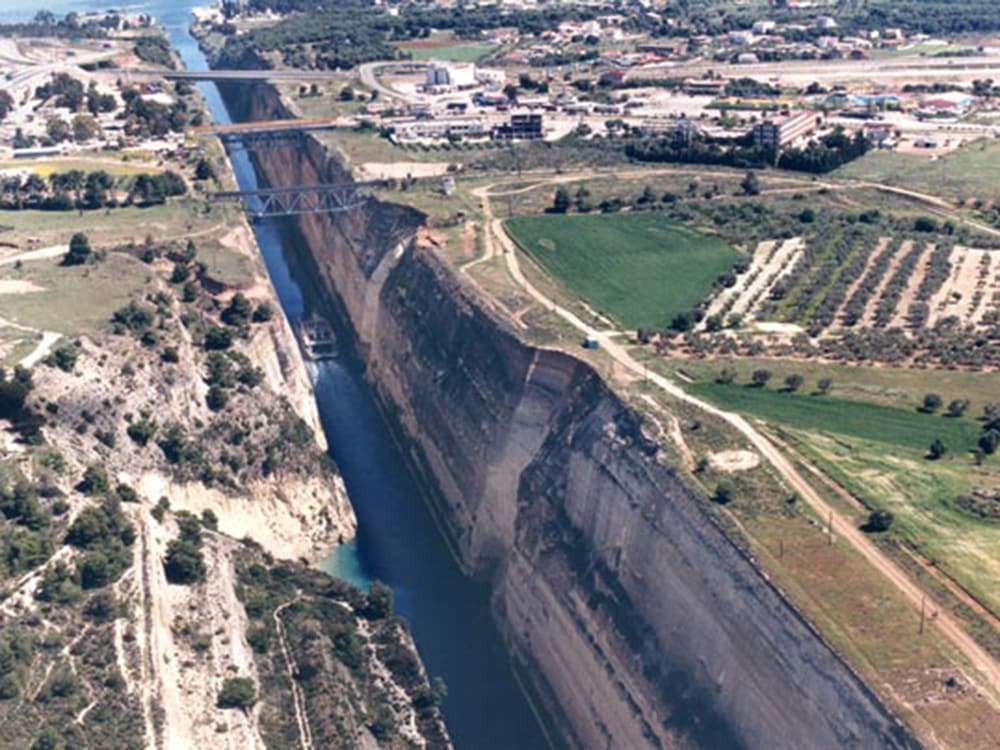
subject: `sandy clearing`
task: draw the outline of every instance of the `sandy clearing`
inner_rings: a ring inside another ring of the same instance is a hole
[[[728,473],[751,470],[760,465],[760,457],[757,453],[747,450],[728,450],[709,454],[708,460],[711,467],[716,470]]]
[[[405,161],[388,163],[378,162],[364,162],[357,169],[359,179],[378,180],[386,180],[390,179],[401,180],[408,178],[424,178],[446,175],[449,171],[449,164],[445,162],[412,162]]]
[[[803,332],[802,326],[790,323],[784,323],[773,321],[762,321],[754,324],[754,329],[763,333],[772,333],[794,335]]]
[[[45,291],[45,287],[38,286],[32,282],[24,280],[6,279],[0,279],[0,295],[17,295]]]

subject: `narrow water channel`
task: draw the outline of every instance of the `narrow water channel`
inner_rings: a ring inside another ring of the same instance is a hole
[[[356,540],[333,551],[322,567],[363,587],[373,579],[383,580],[395,589],[397,611],[407,618],[430,675],[442,675],[449,689],[443,709],[455,746],[461,750],[541,750],[548,745],[514,677],[504,647],[489,614],[488,590],[463,578],[423,503],[418,482],[408,469],[381,418],[371,392],[362,377],[362,364],[348,352],[340,359],[323,363],[314,374],[319,408],[330,451],[343,476],[360,524]],[[259,246],[286,315],[294,322],[317,304],[317,292],[295,276],[297,254],[307,252],[292,227],[267,220],[254,225]],[[208,64],[188,30],[191,9],[199,4],[190,0],[153,0],[144,4],[128,4],[129,11],[153,14],[168,30],[188,69],[203,70]],[[29,18],[40,8],[36,0],[5,0],[0,9],[0,21]],[[230,156],[238,181],[245,190],[258,186],[255,169],[243,151],[236,151]],[[44,6],[57,14],[105,8],[108,4],[99,0],[50,0]],[[229,113],[214,84],[199,85],[216,122],[230,122]]]

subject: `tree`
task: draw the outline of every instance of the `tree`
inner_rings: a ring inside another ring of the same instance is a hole
[[[91,115],[83,114],[79,114],[74,117],[72,122],[73,136],[74,140],[79,143],[89,141],[96,137],[99,130],[98,123]]]
[[[919,410],[925,413],[934,413],[940,408],[943,402],[941,396],[935,393],[929,393],[924,396],[921,406]]]
[[[339,100],[347,102],[355,100],[355,94],[354,89],[350,86],[346,86],[340,91]]]
[[[174,539],[168,544],[166,557],[164,563],[164,570],[168,582],[183,585],[198,582],[204,580],[207,571],[202,552],[196,544],[188,540],[182,539]]]
[[[732,485],[728,482],[722,481],[716,487],[712,497],[713,501],[722,505],[727,504],[733,500],[734,496],[734,490]]]
[[[68,252],[63,256],[62,263],[63,266],[72,266],[84,264],[90,260],[93,256],[88,237],[82,233],[77,233],[72,236],[69,246]]]
[[[804,377],[798,374],[790,374],[785,379],[785,386],[788,391],[797,391],[804,383]]]
[[[943,442],[938,438],[933,441],[929,447],[928,456],[931,460],[937,460],[944,456],[947,451],[947,449]]]
[[[771,378],[772,374],[768,369],[757,369],[752,373],[751,380],[752,384],[756,387],[763,387],[768,383]]]
[[[239,677],[241,678],[226,678],[217,698],[217,707],[224,709],[237,708],[245,711],[253,707],[257,701],[257,690],[252,679]]]
[[[72,131],[70,126],[66,121],[59,117],[53,117],[49,119],[46,128],[46,133],[49,139],[55,143],[59,143],[69,140],[72,136]]]
[[[196,180],[205,180],[214,179],[218,176],[215,169],[210,160],[201,157],[197,163],[195,171]]]
[[[221,316],[224,323],[231,326],[238,327],[246,325],[249,321],[252,314],[252,307],[248,298],[241,292],[237,292],[232,298],[229,305],[223,312]]]
[[[892,513],[886,510],[875,510],[870,513],[867,521],[861,529],[870,533],[879,533],[888,531],[893,523],[894,517]]]
[[[721,369],[716,377],[716,383],[723,384],[730,384],[736,379],[736,371],[730,367],[725,367]]]
[[[832,387],[833,383],[833,379],[829,377],[824,377],[819,379],[817,383],[817,388],[820,393],[824,395],[828,394]]]
[[[388,585],[376,580],[372,582],[367,599],[367,605],[364,611],[364,616],[369,619],[382,619],[391,615],[394,607],[394,597],[393,590]]]
[[[947,411],[948,416],[957,418],[963,416],[970,404],[969,399],[955,399],[948,404]]]
[[[12,109],[15,103],[13,97],[5,90],[0,90],[0,123],[4,120]]]
[[[758,195],[760,192],[759,178],[755,172],[748,171],[740,184],[741,188],[745,195],[752,196]]]
[[[551,212],[553,213],[564,214],[569,210],[571,203],[571,199],[568,190],[564,187],[560,187],[556,190]]]
[[[979,437],[978,444],[982,452],[987,455],[991,455],[995,453],[1000,443],[1000,432],[992,430],[987,430]]]

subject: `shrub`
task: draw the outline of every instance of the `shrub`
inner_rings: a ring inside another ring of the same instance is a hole
[[[731,484],[727,482],[720,482],[716,487],[712,497],[714,502],[724,505],[730,503],[734,498],[734,490]]]
[[[54,349],[50,355],[46,359],[46,363],[65,372],[72,372],[79,355],[79,350],[74,344],[65,344]]]
[[[884,510],[875,510],[870,513],[867,521],[862,528],[865,531],[871,533],[879,533],[888,531],[893,523],[894,517],[891,512]]]
[[[88,262],[93,256],[89,241],[86,235],[82,233],[75,233],[71,238],[68,251],[63,257],[62,262],[62,266],[70,266],[81,265]]]
[[[204,581],[207,571],[203,555],[199,547],[190,541],[182,539],[175,539],[168,544],[164,567],[166,577],[169,583],[184,585]]]
[[[217,699],[217,707],[223,709],[236,708],[246,710],[253,707],[257,700],[256,687],[250,678],[228,678],[224,682]]]

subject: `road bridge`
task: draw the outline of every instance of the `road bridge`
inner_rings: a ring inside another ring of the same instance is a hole
[[[213,70],[196,71],[192,70],[169,71],[139,68],[124,68],[119,72],[123,77],[144,78],[191,81],[227,82],[238,83],[283,82],[293,83],[306,82],[318,82],[342,79],[344,73],[336,71],[298,70]]]
[[[208,125],[191,128],[190,132],[196,137],[217,137],[228,145],[240,146],[249,150],[262,150],[292,145],[300,145],[303,141],[306,133],[333,129],[345,125],[342,121],[327,119],[285,119],[281,120],[258,121],[220,125]]]
[[[211,203],[238,202],[253,219],[307,214],[334,213],[349,211],[359,207],[371,198],[371,190],[386,184],[382,182],[360,182],[269,188],[256,190],[215,192],[208,196]]]

